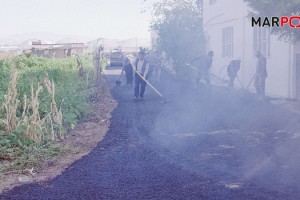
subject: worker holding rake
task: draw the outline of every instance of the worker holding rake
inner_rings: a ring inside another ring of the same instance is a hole
[[[144,95],[146,84],[147,84],[145,80],[147,80],[148,76],[149,68],[150,67],[148,62],[144,59],[145,55],[145,52],[142,48],[138,54],[138,59],[136,60],[134,68],[135,72],[135,79],[134,96],[135,96],[133,100],[135,101],[138,100],[144,100]]]

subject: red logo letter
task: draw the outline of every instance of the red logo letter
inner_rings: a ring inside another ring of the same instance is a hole
[[[291,16],[289,22],[290,27],[293,28],[300,28],[300,16]],[[297,26],[293,24],[293,20],[296,19],[298,20],[298,22]]]
[[[280,26],[283,27],[285,27],[283,26],[289,22],[289,18],[286,16],[282,16],[280,19]]]

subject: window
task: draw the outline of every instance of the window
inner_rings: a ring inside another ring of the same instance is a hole
[[[253,55],[255,55],[257,51],[260,51],[264,56],[269,57],[270,57],[270,33],[269,29],[265,28],[254,28],[253,35]]]
[[[211,5],[216,4],[217,0],[209,0],[209,5]]]
[[[222,44],[223,42],[222,51],[222,56],[225,57],[232,57],[233,55],[233,27],[228,27],[223,29],[223,37]]]

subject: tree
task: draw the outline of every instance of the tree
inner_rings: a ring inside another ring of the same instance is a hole
[[[174,61],[174,65],[175,69],[178,74],[182,74],[186,69],[185,64],[189,62],[196,57],[198,57],[204,54],[204,43],[205,41],[203,32],[202,11],[202,6],[201,1],[189,0],[163,0],[153,4],[153,8],[152,28],[157,32],[158,36],[156,46],[157,50],[166,52],[169,57]]]
[[[298,0],[245,0],[248,4],[250,7],[254,9],[254,11],[250,13],[250,17],[254,16],[273,17],[288,16],[299,15],[300,13],[300,1]],[[290,26],[288,26],[282,27],[275,27],[271,28],[271,32],[280,36],[280,38],[285,38],[290,39],[295,42],[296,41],[300,41],[300,33],[299,29],[295,29],[288,27]]]

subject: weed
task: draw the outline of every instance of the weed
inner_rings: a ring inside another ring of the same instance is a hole
[[[31,57],[19,56],[14,58],[0,61],[0,105],[2,105],[0,109],[0,174],[15,170],[19,172],[27,168],[38,168],[48,161],[54,159],[64,151],[57,141],[64,140],[67,128],[74,128],[82,117],[89,113],[88,97],[93,89],[94,82],[88,77],[93,77],[93,69],[91,57],[82,57],[82,66],[87,78],[84,79],[79,76],[75,58],[59,59],[58,60],[32,56]]]

